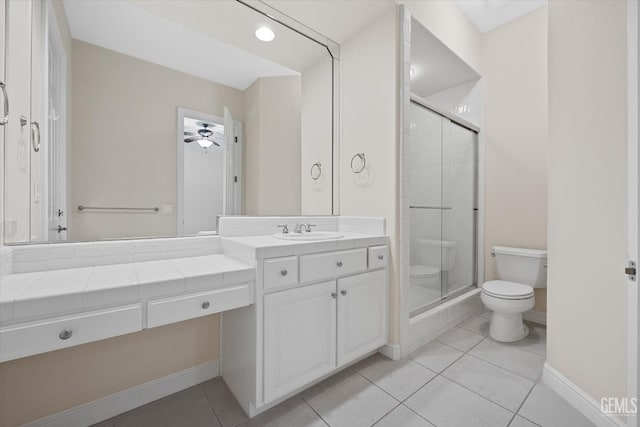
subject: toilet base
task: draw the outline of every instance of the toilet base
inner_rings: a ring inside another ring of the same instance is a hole
[[[494,341],[505,342],[513,342],[518,341],[529,335],[529,329],[523,322],[522,313],[499,313],[494,310],[491,317],[489,334]]]

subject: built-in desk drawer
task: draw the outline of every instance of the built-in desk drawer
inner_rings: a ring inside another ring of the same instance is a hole
[[[57,318],[40,322],[36,322],[0,329],[0,362],[86,343],[142,330],[142,310],[140,304],[122,307]]]
[[[384,245],[380,246],[374,246],[368,248],[368,265],[369,269],[385,268],[388,263],[388,246]]]
[[[147,311],[147,327],[151,328],[220,312],[245,306],[253,303],[253,294],[250,284],[241,284],[236,286],[183,296],[172,297],[148,302]]]
[[[296,284],[298,283],[298,261],[297,256],[288,257],[269,259],[265,259],[264,264],[263,281],[265,289],[275,288],[277,287]]]
[[[367,248],[359,248],[359,249],[300,256],[300,281],[304,283],[358,272],[367,270]]]

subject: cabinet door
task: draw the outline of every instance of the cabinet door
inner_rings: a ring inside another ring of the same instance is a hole
[[[387,295],[387,270],[380,270],[338,280],[338,365],[343,365],[387,343],[387,337],[388,300]]]
[[[290,392],[318,378],[334,369],[336,364],[336,281],[330,281],[318,284],[270,294],[264,297],[264,384],[265,404]]]
[[[6,2],[6,73],[5,77],[10,103],[10,114],[5,136],[5,199],[4,203],[5,225],[5,242],[30,241],[30,163],[31,149],[30,128],[31,40],[31,0]]]

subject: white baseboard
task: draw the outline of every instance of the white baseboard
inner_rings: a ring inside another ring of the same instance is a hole
[[[523,319],[526,320],[539,324],[544,325],[548,324],[547,323],[546,317],[546,312],[539,311],[535,310],[529,310],[531,311],[524,312],[523,315]]]
[[[380,353],[390,359],[395,360],[400,360],[401,356],[400,344],[386,344],[378,350],[379,352]]]
[[[136,408],[156,400],[188,388],[215,377],[219,376],[219,360],[213,360],[166,376],[93,401],[25,424],[29,427],[41,426],[54,427],[83,427],[91,425]]]
[[[626,426],[625,422],[617,416],[601,414],[600,403],[593,398],[555,369],[545,362],[542,377],[542,382],[558,394],[573,406],[581,413],[599,427],[622,427]]]

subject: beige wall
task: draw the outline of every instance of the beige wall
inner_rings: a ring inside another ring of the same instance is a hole
[[[549,252],[547,362],[597,401],[604,396],[624,397],[626,382],[626,278],[622,271],[626,263],[626,182],[627,176],[626,91],[626,5],[623,0],[601,1],[549,1],[549,153],[548,246]]]
[[[400,0],[399,3],[405,4],[411,12],[412,16],[416,19],[445,45],[476,71],[482,74],[482,48],[481,35],[475,26],[458,7],[452,0]]]
[[[245,215],[299,215],[301,211],[301,80],[300,76],[258,78],[245,92],[244,100],[246,117],[244,141],[245,164],[244,171],[245,192],[244,199]]]
[[[231,88],[86,43],[73,40],[73,88],[72,175],[72,205],[69,238],[76,240],[93,240],[108,237],[176,235],[176,158],[177,108],[182,107],[222,117],[225,105],[236,119],[243,120],[244,109],[242,92]],[[133,206],[150,207],[171,204],[174,214],[78,213],[76,206]]]
[[[342,116],[340,187],[340,215],[378,216],[386,218],[387,230],[391,240],[391,251],[392,263],[390,267],[391,290],[390,313],[390,342],[398,343],[399,336],[399,260],[398,256],[399,216],[399,174],[398,113],[399,109],[398,56],[398,19],[395,10],[369,26],[341,46]],[[367,161],[367,169],[358,176],[350,170],[350,161],[353,155],[364,151]]]
[[[6,362],[0,364],[0,427],[14,426],[68,409],[205,362],[217,359],[219,355],[219,315],[213,315],[79,346]]]
[[[492,245],[547,249],[547,154],[548,138],[547,69],[547,8],[541,8],[485,34],[482,40],[483,50],[485,97],[485,144],[486,148],[485,219],[485,280],[495,279],[495,259],[490,256]],[[546,289],[536,290],[536,310],[546,311]]]

